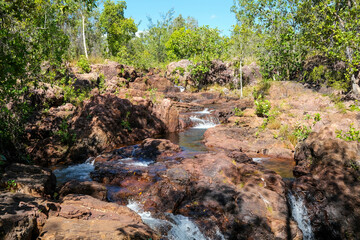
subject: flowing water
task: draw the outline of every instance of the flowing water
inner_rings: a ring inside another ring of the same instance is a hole
[[[68,181],[73,180],[77,180],[82,182],[85,181],[92,181],[92,180],[90,176],[90,172],[94,171],[94,160],[93,158],[89,158],[85,163],[67,166],[65,167],[60,167],[54,170],[53,172],[55,175],[57,179],[57,184],[60,185]]]
[[[153,229],[163,234],[166,239],[175,240],[198,240],[207,239],[201,232],[198,227],[190,218],[180,215],[166,214],[166,220],[153,218],[150,212],[144,212],[138,203],[134,202],[130,202],[127,206],[139,214],[144,222]],[[192,122],[193,127],[183,132],[177,133],[172,133],[166,136],[166,138],[179,145],[183,150],[181,157],[192,157],[200,153],[204,153],[210,150],[203,144],[203,137],[206,130],[219,124],[219,120],[211,114],[212,111],[207,108],[201,111],[189,113],[189,118]],[[81,181],[91,181],[90,172],[94,171],[94,159],[87,159],[86,163],[57,168],[54,172],[57,178],[59,184],[75,179]],[[304,235],[304,239],[312,240],[313,236],[306,208],[301,199],[289,193],[288,199],[291,206],[293,217],[297,222]],[[282,159],[277,159],[259,156],[252,159],[267,168],[276,172],[284,178],[293,178],[292,171],[293,167],[293,163],[288,160]],[[136,159],[130,157],[114,161],[114,164],[123,164],[127,166],[147,167],[155,163],[153,161],[141,159]],[[112,199],[112,195],[122,189],[118,186],[108,186],[108,195],[110,202]],[[226,239],[217,228],[215,233],[216,239]]]
[[[170,213],[166,214],[167,220],[158,219],[153,217],[150,212],[144,212],[141,207],[137,202],[130,202],[127,206],[134,211],[140,215],[145,224],[146,224],[151,228],[161,233],[165,237],[170,240],[206,240],[207,238],[202,234],[197,225],[192,222],[189,218],[181,215],[174,215]]]
[[[302,232],[303,234],[303,239],[306,240],[313,240],[314,238],[310,220],[308,214],[307,209],[304,204],[303,199],[295,194],[289,192],[288,197],[291,208],[292,215],[294,219],[298,224],[298,226]]]

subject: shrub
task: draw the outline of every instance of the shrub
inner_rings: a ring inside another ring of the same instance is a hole
[[[271,109],[271,105],[269,101],[267,100],[261,99],[263,98],[259,98],[254,102],[256,106],[256,115],[260,117],[265,117],[269,116],[269,110]]]
[[[195,65],[190,65],[188,68],[189,71],[192,79],[193,79],[198,89],[202,87],[201,86],[205,84],[205,81],[206,77],[210,70],[209,65],[210,67],[210,62],[208,61],[203,61],[205,62],[200,62],[194,66]]]
[[[63,119],[62,123],[60,124],[59,129],[55,134],[60,137],[62,143],[66,145],[70,146],[75,142],[76,138],[76,134],[71,132],[69,128],[69,126],[66,119]]]
[[[312,130],[311,126],[301,125],[297,125],[294,130],[293,134],[297,139],[298,141],[302,141],[306,139],[312,131]]]
[[[242,117],[244,114],[244,112],[240,109],[236,107],[234,109],[234,115],[240,117]]]
[[[90,64],[88,60],[85,56],[81,55],[79,61],[77,62],[77,66],[80,67],[82,72],[89,73],[91,70]]]
[[[336,131],[337,137],[338,138],[342,139],[346,141],[355,141],[360,142],[360,130],[357,130],[353,127],[354,123],[350,124],[349,131],[345,133],[342,132],[342,130],[338,130]]]

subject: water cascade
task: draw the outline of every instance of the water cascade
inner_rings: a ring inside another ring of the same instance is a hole
[[[306,240],[313,240],[314,238],[310,220],[308,214],[307,210],[305,206],[302,198],[290,192],[289,191],[288,198],[291,208],[292,216],[297,223],[298,223],[298,227],[299,227],[303,234],[303,239]]]

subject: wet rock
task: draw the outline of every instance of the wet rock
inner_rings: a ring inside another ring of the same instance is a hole
[[[139,215],[132,211],[127,207],[118,205],[114,203],[107,203],[91,197],[82,195],[68,195],[63,200],[59,213],[55,216],[51,216],[46,223],[40,236],[42,240],[51,239],[123,239],[159,239],[159,237],[147,226],[143,223]]]
[[[55,191],[56,185],[56,178],[52,171],[48,169],[33,165],[27,165],[18,163],[14,163],[5,169],[5,172],[2,176],[0,182],[3,187],[10,189],[17,192],[30,195],[36,197],[52,197]]]
[[[64,184],[61,188],[59,192],[60,199],[70,194],[77,194],[88,195],[100,200],[105,201],[107,198],[107,188],[103,185],[99,183],[95,182],[80,182],[76,180],[72,180]]]
[[[356,239],[360,238],[360,229],[357,227],[360,223],[360,173],[357,166],[359,159],[357,142],[346,142],[342,140],[332,138],[328,133],[329,128],[325,128],[317,133],[313,132],[309,136],[305,141],[297,146],[295,157],[296,165],[294,172],[296,179],[292,187],[304,200],[309,216],[315,239]]]
[[[58,204],[43,200],[43,199],[20,193],[0,192],[0,239],[11,240],[36,239],[44,224],[49,215],[58,209]]]
[[[174,214],[180,214],[191,217],[198,225],[204,234],[211,239],[216,239],[216,229],[220,230],[227,239],[301,239],[302,235],[294,222],[288,217],[288,211],[285,195],[285,185],[280,176],[273,172],[265,170],[239,153],[233,153],[231,158],[224,153],[198,155],[193,159],[186,159],[169,169],[163,179],[151,186],[147,192],[142,195],[139,201],[144,202],[144,208],[158,215],[163,212],[170,212]],[[246,159],[245,163],[239,163],[234,159]]]

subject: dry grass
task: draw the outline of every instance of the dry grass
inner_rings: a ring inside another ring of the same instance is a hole
[[[269,123],[268,123],[267,127],[270,129],[275,130],[280,129],[282,125],[280,121],[276,119],[274,120]]]

